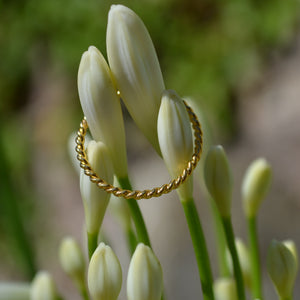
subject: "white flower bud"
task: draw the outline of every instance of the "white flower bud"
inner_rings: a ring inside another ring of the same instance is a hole
[[[167,168],[172,178],[176,178],[183,170],[187,165],[188,161],[191,159],[193,152],[193,138],[188,114],[182,99],[177,95],[175,91],[169,90],[165,90],[163,94],[158,117],[157,130],[162,155]],[[191,178],[189,178],[183,185],[179,187],[178,192],[181,199],[187,199],[191,197],[193,191]]]
[[[236,285],[235,280],[232,278],[220,278],[214,282],[214,288],[215,300],[238,300]]]
[[[80,179],[80,189],[84,207],[85,214],[86,228],[88,233],[97,234],[102,223],[103,219],[109,200],[110,195],[104,191],[98,188],[95,183],[92,183],[87,175],[85,175],[82,169]],[[111,183],[113,179],[113,169],[111,163],[109,154],[107,149],[105,145],[101,142],[91,141],[87,147],[87,154],[89,162],[93,169],[99,177]]]
[[[39,271],[41,272],[38,272],[33,281],[31,286],[30,295],[30,300],[57,300],[57,293],[55,285],[52,277],[48,272],[44,271]]]
[[[127,160],[125,138],[125,133],[122,113],[119,99],[111,74],[110,70],[104,58],[100,52],[96,47],[91,46],[82,56],[78,73],[78,88],[81,105],[89,126],[93,139],[97,141],[101,141],[105,143],[110,153],[115,173],[120,177],[125,177],[127,174]]]
[[[161,266],[158,260],[154,254],[150,247],[146,246],[143,244],[139,244],[136,249],[132,257],[129,267],[127,281],[127,296],[128,300],[160,300],[161,298],[163,286],[163,278]]]
[[[30,289],[30,285],[25,283],[4,282],[3,282],[0,282],[0,300],[29,300]]]
[[[227,158],[224,150],[222,146],[212,146],[207,155],[204,167],[204,177],[207,188],[211,196],[216,203],[220,213],[224,217],[229,217],[231,213],[232,182],[231,172]]]
[[[271,179],[271,168],[265,159],[257,159],[249,166],[247,170],[243,181],[242,188],[242,196],[244,209],[245,213],[248,218],[256,216],[258,210],[269,188]]]
[[[157,119],[162,93],[165,88],[163,79],[157,56],[150,36],[145,26],[140,18],[130,9],[122,5],[112,5],[108,15],[107,38],[107,52],[109,64],[116,81],[117,86],[121,93],[121,96],[129,112],[137,125],[159,154],[160,153],[156,129]]]
[[[84,281],[85,266],[84,257],[81,249],[79,245],[76,240],[72,237],[65,237],[62,241],[60,245],[59,252],[59,257],[61,265],[64,271],[74,280],[76,284],[82,284]]]
[[[110,247],[105,245],[104,243],[100,243],[91,258],[88,270],[88,287],[93,300],[116,300],[120,292],[122,283],[122,272],[120,264],[118,259]]]
[[[295,259],[294,255],[283,243],[276,241],[272,241],[268,251],[267,260],[267,266],[268,272],[274,284],[279,295],[283,299],[289,299],[292,295],[293,288],[297,273],[297,263]]]

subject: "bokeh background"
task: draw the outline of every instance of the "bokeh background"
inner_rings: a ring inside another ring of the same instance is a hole
[[[176,89],[181,96],[193,99],[207,129],[205,145],[223,144],[228,154],[234,175],[233,220],[237,235],[246,238],[245,222],[240,202],[240,186],[243,175],[250,162],[258,157],[265,157],[274,168],[271,190],[259,213],[259,226],[262,263],[265,268],[266,250],[271,240],[293,238],[300,249],[300,137],[299,133],[300,105],[300,65],[299,0],[242,0],[143,0],[145,1],[118,1],[136,11],[147,26],[156,48],[167,88]],[[77,72],[81,54],[91,45],[96,45],[106,56],[105,37],[107,15],[110,5],[117,2],[98,0],[26,0],[0,0],[0,163],[0,281],[29,281],[37,270],[47,269],[54,275],[60,292],[68,299],[79,299],[70,281],[62,272],[58,262],[57,253],[59,242],[64,235],[73,235],[84,244],[83,231],[84,220],[77,175],[72,165],[68,151],[69,135],[76,130],[82,117],[77,91]],[[170,196],[140,202],[150,233],[154,249],[163,266],[167,299],[201,299],[198,275],[191,242],[177,195],[174,191]],[[136,128],[125,110],[128,156],[132,181],[136,188],[148,187],[168,181],[168,176],[163,164]],[[121,230],[109,213],[104,219],[103,230],[121,261],[124,274],[124,281],[121,299],[125,299],[125,281],[129,260]],[[197,204],[209,244],[211,259],[215,261],[213,230],[207,198],[201,190],[201,170],[197,170],[200,175],[195,178]],[[264,267],[264,283],[267,299],[274,299],[275,295]],[[295,300],[300,297],[299,277],[295,289]],[[218,274],[214,263],[214,274]]]

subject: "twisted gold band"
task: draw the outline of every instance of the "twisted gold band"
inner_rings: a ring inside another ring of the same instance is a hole
[[[94,183],[101,189],[105,190],[106,192],[111,193],[118,197],[123,197],[127,199],[131,198],[136,200],[143,199],[148,199],[154,197],[158,197],[162,195],[162,194],[166,194],[179,187],[189,177],[196,166],[201,157],[203,140],[201,126],[195,114],[189,106],[184,102],[186,108],[194,131],[195,142],[194,148],[194,152],[190,161],[188,162],[186,167],[179,176],[168,183],[150,190],[145,190],[141,191],[137,190],[125,190],[114,186],[108,183],[104,180],[98,177],[96,173],[94,172],[87,159],[84,144],[85,140],[85,136],[88,128],[88,124],[85,118],[81,121],[79,131],[78,129],[76,140],[76,146],[77,158],[80,162],[80,166],[84,171],[85,174],[90,177],[90,180]]]

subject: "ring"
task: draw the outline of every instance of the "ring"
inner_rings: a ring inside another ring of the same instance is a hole
[[[86,132],[88,128],[88,124],[86,118],[82,120],[75,140],[76,144],[77,159],[79,160],[80,166],[84,171],[85,175],[89,176],[90,180],[94,183],[101,189],[118,197],[122,197],[126,199],[133,199],[137,200],[144,199],[149,199],[153,197],[158,197],[171,191],[178,188],[181,184],[185,182],[197,165],[201,157],[203,142],[203,135],[201,127],[196,115],[190,107],[183,101],[188,113],[191,124],[194,131],[194,152],[191,159],[188,161],[186,166],[178,177],[172,180],[168,183],[148,190],[129,190],[114,186],[99,178],[92,168],[88,161],[84,145]]]

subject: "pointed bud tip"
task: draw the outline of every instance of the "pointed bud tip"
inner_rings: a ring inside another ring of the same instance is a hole
[[[168,89],[170,90],[164,90],[162,94],[162,100],[166,99],[171,100],[177,102],[182,102],[182,100],[179,96],[175,90],[174,90]]]

